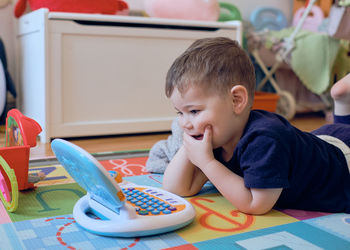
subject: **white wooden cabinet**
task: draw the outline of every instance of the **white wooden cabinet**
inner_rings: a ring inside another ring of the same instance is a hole
[[[241,41],[241,23],[237,21],[225,23],[191,21],[105,15],[64,13],[50,12],[46,9],[41,9],[22,16],[19,20],[18,38],[19,50],[19,77],[20,81],[19,100],[19,107],[24,114],[34,119],[42,126],[41,141],[48,142],[51,138],[62,137],[74,137],[168,131],[175,112],[164,93],[164,87],[166,72],[176,57],[186,49],[194,40],[205,37],[224,36]]]

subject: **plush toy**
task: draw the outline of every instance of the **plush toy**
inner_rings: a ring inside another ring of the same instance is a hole
[[[145,12],[151,17],[167,18],[176,19],[198,20],[205,21],[217,21],[219,16],[220,10],[219,3],[215,0],[144,0],[144,4]]]
[[[324,18],[324,14],[321,8],[315,5],[313,5],[310,11],[310,14],[306,17],[302,27],[302,29],[314,32],[318,32],[318,27],[321,25]],[[302,17],[306,7],[303,7],[298,10],[294,13],[292,24],[295,28]]]
[[[34,10],[42,8],[47,8],[51,11],[62,12],[87,13],[110,14],[125,14],[128,10],[128,5],[125,1],[121,0],[28,0],[31,10]],[[14,15],[18,18],[25,12],[27,0],[18,0],[15,6]]]

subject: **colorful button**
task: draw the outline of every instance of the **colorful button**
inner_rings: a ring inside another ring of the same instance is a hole
[[[159,211],[156,209],[151,212],[151,213],[155,215],[160,214],[160,211]]]
[[[139,210],[138,213],[140,215],[148,215],[149,212],[146,210]]]
[[[166,209],[166,210],[161,211],[164,213],[162,214],[171,214],[171,211]]]

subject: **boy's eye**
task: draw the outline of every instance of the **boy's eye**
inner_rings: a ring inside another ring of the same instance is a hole
[[[190,112],[191,114],[195,114],[199,113],[199,110],[191,110]]]
[[[179,111],[175,113],[178,115],[181,116],[182,114],[183,113]]]

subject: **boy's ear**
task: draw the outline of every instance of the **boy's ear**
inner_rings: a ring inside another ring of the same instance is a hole
[[[240,85],[236,85],[231,88],[231,94],[234,112],[237,114],[239,114],[243,112],[247,106],[249,102],[248,93],[247,89],[244,86]]]

